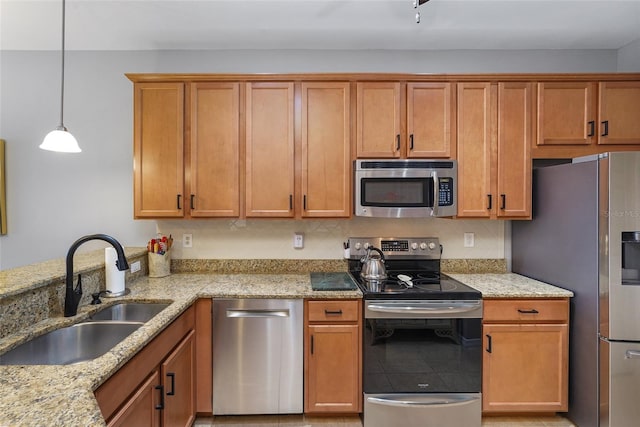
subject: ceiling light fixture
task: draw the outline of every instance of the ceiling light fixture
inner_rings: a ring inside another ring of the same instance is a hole
[[[421,5],[429,1],[430,0],[413,0],[413,7],[416,9]],[[416,22],[416,23],[420,23],[420,12],[416,12],[415,18]]]
[[[75,138],[66,128],[63,122],[64,100],[64,73],[65,51],[65,0],[62,0],[62,38],[61,61],[61,91],[60,114],[60,125],[55,129],[47,134],[39,148],[45,150],[70,153],[75,153],[82,152]]]

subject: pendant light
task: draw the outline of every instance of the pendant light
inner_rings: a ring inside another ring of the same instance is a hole
[[[56,129],[48,133],[39,147],[44,150],[72,153],[82,152],[75,138],[66,128],[63,123],[64,99],[64,72],[65,50],[65,0],[62,0],[62,38],[61,61],[61,91],[60,114],[60,124]]]

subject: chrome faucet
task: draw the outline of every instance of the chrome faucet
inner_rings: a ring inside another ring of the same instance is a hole
[[[82,294],[81,274],[78,274],[78,280],[77,285],[74,290],[73,283],[73,257],[78,247],[85,242],[92,240],[102,240],[111,244],[115,249],[117,253],[116,267],[121,271],[127,270],[129,266],[124,253],[124,249],[118,241],[112,237],[105,234],[94,234],[81,237],[72,244],[68,251],[66,259],[66,287],[64,313],[64,317],[70,317],[76,315],[78,307]]]

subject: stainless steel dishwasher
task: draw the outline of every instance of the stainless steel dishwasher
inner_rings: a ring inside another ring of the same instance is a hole
[[[303,413],[303,300],[297,299],[213,299],[213,415],[270,414]]]

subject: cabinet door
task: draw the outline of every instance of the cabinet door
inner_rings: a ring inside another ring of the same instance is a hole
[[[565,412],[568,408],[568,324],[485,324],[483,328],[484,342],[483,363],[483,412]]]
[[[163,427],[180,427],[191,426],[195,418],[195,342],[194,338],[195,332],[191,331],[165,360],[161,366],[161,372],[165,396],[165,402],[163,414]]]
[[[450,158],[452,153],[451,147],[452,135],[456,130],[452,128],[455,115],[455,104],[454,91],[451,83],[407,83],[407,131],[408,137],[407,158]]]
[[[531,218],[531,168],[530,147],[532,135],[533,102],[532,91],[532,83],[515,83],[499,83],[498,88],[498,122],[497,145],[497,193],[498,197],[497,218]]]
[[[134,87],[134,217],[139,218],[182,217],[184,212],[184,146],[183,142],[184,100],[184,83],[137,83]]]
[[[357,87],[357,122],[356,136],[357,142],[356,149],[358,158],[396,158],[401,156],[400,103],[400,83],[394,82],[358,82]]]
[[[547,83],[538,83],[538,96],[537,145],[584,145],[593,143],[595,135],[595,107],[594,84],[589,82],[551,82]]]
[[[360,358],[360,334],[358,325],[309,325],[308,330],[308,374],[306,384],[307,391],[305,405],[305,412],[339,412],[352,413],[359,412],[360,390],[359,362]]]
[[[492,125],[495,121],[494,114],[493,90],[491,83],[458,83],[457,93],[458,181],[458,217],[470,217],[487,218],[491,216],[494,205],[491,176],[491,172],[493,154],[492,147]]]
[[[187,171],[190,186],[189,197],[190,213],[191,217],[239,217],[239,117],[240,113],[239,100],[239,83],[195,83],[191,85],[190,98],[191,107],[190,112],[191,127],[190,132],[190,160]]]
[[[246,88],[246,217],[293,217],[294,171],[294,83],[268,83],[247,83]]]
[[[640,144],[640,82],[636,81],[628,82],[603,82],[599,83],[599,93],[600,97],[599,108],[599,116],[600,130],[598,140],[599,144]]]
[[[351,161],[350,138],[350,84],[346,82],[328,82],[324,83],[302,83],[302,169],[303,217],[349,217],[351,212]]]
[[[156,369],[140,386],[129,399],[125,402],[123,406],[107,423],[107,427],[127,427],[137,425],[155,427],[160,426],[160,416],[162,397],[162,388],[160,385],[159,373]]]

